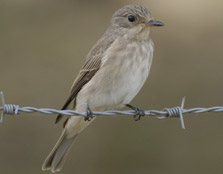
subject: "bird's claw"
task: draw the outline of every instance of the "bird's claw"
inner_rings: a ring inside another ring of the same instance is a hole
[[[132,105],[127,104],[125,105],[135,111],[135,115],[133,117],[135,121],[139,121],[143,115],[144,117],[145,115],[145,114],[144,110],[141,109],[137,107],[132,106]]]
[[[144,117],[145,115],[145,114],[144,110],[143,110],[139,108],[135,108],[136,115],[133,116],[135,117],[133,117],[135,121],[139,121],[143,115]]]
[[[86,114],[84,118],[85,121],[89,121],[93,118],[93,114],[89,106],[90,105],[87,105]]]

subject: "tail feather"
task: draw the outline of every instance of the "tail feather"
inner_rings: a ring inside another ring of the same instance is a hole
[[[64,163],[66,157],[71,147],[73,141],[77,135],[76,135],[71,138],[67,138],[66,133],[66,129],[65,129],[62,134],[58,141],[51,152],[50,153],[46,159],[42,167],[42,170],[50,170],[54,173],[55,172],[60,171]]]

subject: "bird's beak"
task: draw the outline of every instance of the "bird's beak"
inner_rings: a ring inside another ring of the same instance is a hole
[[[154,26],[164,26],[164,23],[154,20],[149,20],[151,21],[145,22],[148,24]]]

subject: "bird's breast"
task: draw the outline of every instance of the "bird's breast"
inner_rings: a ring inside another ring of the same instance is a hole
[[[112,90],[111,94],[115,93],[115,89],[119,91],[117,95],[113,98],[119,98],[119,100],[122,104],[126,104],[131,102],[131,100],[135,97],[142,87],[146,80],[148,76],[152,62],[153,52],[153,46],[152,41],[134,41],[136,42],[132,42],[128,43],[124,49],[117,52],[113,59],[111,59],[112,64],[114,64],[113,70],[112,70],[110,75],[110,79],[112,79]],[[118,97],[116,96],[122,96],[120,98]]]
[[[146,80],[148,76],[151,64],[152,64],[153,49],[153,45],[152,40],[139,42],[139,41],[123,43],[124,42],[120,40],[114,42],[111,47],[105,52],[100,69],[98,71],[88,84],[86,84],[82,91],[88,93],[87,102],[95,108],[100,108],[113,109],[124,106],[124,104],[130,103],[142,87]]]

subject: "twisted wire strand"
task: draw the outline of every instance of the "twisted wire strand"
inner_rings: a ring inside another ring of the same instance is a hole
[[[195,114],[207,112],[223,112],[223,106],[215,106],[207,108],[204,108],[200,107],[196,108],[184,109],[185,97],[182,99],[181,106],[170,108],[165,108],[162,110],[145,110],[145,116],[157,116],[158,119],[161,120],[169,118],[179,117],[180,118],[181,126],[184,130],[185,128],[184,120],[183,118],[183,114],[189,114],[187,113]],[[2,111],[1,116],[0,122],[3,123],[5,114],[14,115],[18,115],[23,112],[28,113],[32,113],[36,112],[44,114],[60,114],[68,116],[86,116],[86,112],[80,112],[73,110],[60,110],[49,108],[45,108],[25,107],[20,107],[19,105],[11,104],[6,104],[5,101],[4,97],[3,92],[0,92],[2,106],[0,107],[0,111]],[[114,116],[118,115],[135,116],[135,111],[133,110],[121,110],[123,111],[117,110],[107,110],[109,111],[97,112],[91,112],[93,113],[93,117],[100,116]]]

